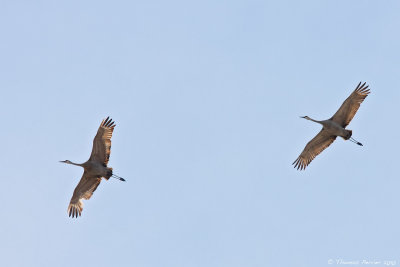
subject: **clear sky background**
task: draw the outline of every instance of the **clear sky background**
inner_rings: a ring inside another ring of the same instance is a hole
[[[84,266],[201,267],[328,266],[328,259],[359,260],[396,260],[400,266],[400,182],[398,170],[400,92],[398,85],[400,70],[400,1],[214,1],[12,1],[2,0],[0,4],[0,77],[2,128],[1,178],[0,265],[10,267]],[[80,167],[61,164],[59,160],[86,161],[90,155],[93,139],[101,120],[109,115],[116,121],[110,164],[117,174],[127,179],[126,184],[115,180],[103,181],[91,199],[84,202],[83,216],[75,220],[68,217],[67,206],[83,171]],[[339,139],[312,162],[305,172],[296,171],[291,165],[307,143],[320,129],[320,125],[298,118],[305,115],[321,120],[330,118],[360,81],[366,81],[372,90],[348,128],[353,130],[353,137],[363,143],[363,147]]]

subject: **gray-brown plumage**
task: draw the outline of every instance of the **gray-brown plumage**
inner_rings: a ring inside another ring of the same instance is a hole
[[[93,146],[91,156],[87,162],[80,164],[74,163],[68,160],[60,161],[60,162],[83,167],[84,171],[82,178],[74,190],[68,209],[69,216],[76,217],[81,216],[83,205],[82,199],[89,199],[100,183],[102,177],[108,180],[111,176],[125,182],[124,179],[114,174],[112,168],[107,167],[110,155],[111,143],[111,139],[114,128],[116,126],[112,120],[108,116],[101,124],[93,141]]]
[[[346,140],[349,140],[362,146],[363,145],[352,138],[352,131],[345,128],[351,121],[358,110],[361,104],[370,92],[370,91],[364,82],[361,86],[361,81],[356,88],[348,98],[343,103],[337,112],[330,119],[322,121],[313,120],[307,116],[301,117],[318,123],[323,125],[323,129],[310,141],[309,141],[301,154],[293,163],[295,168],[303,170],[310,164],[312,160],[326,148],[336,140],[337,136],[339,136]]]

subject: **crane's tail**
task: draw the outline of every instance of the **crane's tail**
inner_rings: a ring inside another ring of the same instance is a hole
[[[357,144],[358,145],[363,146],[362,143],[359,142],[354,139],[355,138],[350,137],[349,140],[352,142]]]
[[[344,130],[346,131],[346,135],[344,136],[340,136],[345,140],[349,140],[351,138],[352,134],[352,130]]]
[[[108,168],[107,172],[107,176],[105,177],[107,180],[111,177],[117,179],[121,181],[126,181],[125,179],[114,174],[113,175],[113,170],[112,168]]]

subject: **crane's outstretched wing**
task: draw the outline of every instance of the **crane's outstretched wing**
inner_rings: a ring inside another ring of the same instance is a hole
[[[112,120],[108,117],[104,120],[103,120],[93,141],[93,146],[91,155],[89,160],[93,161],[97,161],[104,165],[105,166],[107,166],[109,159],[110,155],[111,143],[111,139],[114,128],[116,126]]]
[[[295,164],[294,168],[298,169],[303,170],[310,164],[312,160],[333,142],[336,138],[336,136],[332,135],[331,135],[326,131],[322,129],[312,140],[308,142],[303,151],[300,155],[291,165]]]
[[[68,208],[69,217],[73,216],[72,217],[72,218],[80,216],[83,209],[83,204],[82,199],[90,199],[93,193],[97,188],[101,181],[101,177],[88,176],[86,171],[85,171],[80,181],[76,187],[74,191],[69,205]]]
[[[355,115],[358,110],[360,106],[360,105],[368,95],[370,93],[370,89],[368,89],[368,84],[366,87],[365,85],[365,81],[361,86],[361,81],[356,88],[352,93],[343,103],[339,109],[333,116],[331,119],[339,124],[344,128],[348,125]]]

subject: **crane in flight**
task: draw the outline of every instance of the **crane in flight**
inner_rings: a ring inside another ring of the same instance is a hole
[[[111,177],[124,181],[124,179],[114,174],[112,168],[107,167],[110,155],[111,143],[111,139],[114,128],[116,126],[112,120],[108,117],[102,121],[93,142],[93,146],[90,158],[84,163],[80,164],[72,162],[68,160],[62,161],[59,162],[84,167],[84,172],[80,181],[74,191],[68,209],[69,216],[73,218],[81,215],[83,208],[82,198],[88,200],[101,182],[102,177],[107,180]]]
[[[331,144],[333,143],[338,136],[342,137],[345,140],[349,140],[361,146],[363,145],[352,138],[352,131],[345,129],[357,112],[361,104],[370,92],[365,82],[361,85],[361,81],[356,88],[351,94],[343,103],[337,112],[330,119],[321,121],[315,120],[307,116],[300,117],[321,124],[323,127],[321,131],[310,141],[309,141],[300,155],[292,164],[297,169],[303,170],[310,164],[312,160]]]

